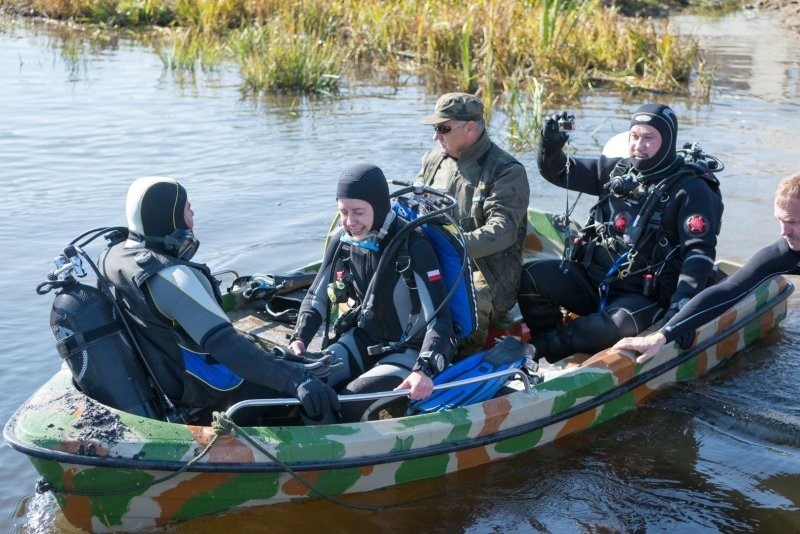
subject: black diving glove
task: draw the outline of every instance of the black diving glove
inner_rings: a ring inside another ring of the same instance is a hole
[[[344,362],[340,359],[335,357],[334,353],[329,351],[315,352],[307,351],[301,355],[296,355],[288,349],[277,346],[273,348],[273,352],[277,358],[285,361],[291,365],[300,369],[306,373],[318,378],[324,378],[331,374],[332,371],[344,365]]]
[[[545,155],[550,155],[562,150],[569,138],[567,131],[571,131],[571,127],[574,123],[574,116],[565,110],[561,112],[549,115],[543,121],[540,139],[540,146]],[[561,128],[560,124],[565,126]]]
[[[295,394],[301,404],[301,410],[305,424],[330,424],[338,422],[339,401],[336,393],[331,387],[316,377],[310,376],[298,385]]]

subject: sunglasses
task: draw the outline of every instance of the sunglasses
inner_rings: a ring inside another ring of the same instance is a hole
[[[437,134],[443,135],[447,134],[452,130],[452,126],[444,124],[436,124],[432,126]]]

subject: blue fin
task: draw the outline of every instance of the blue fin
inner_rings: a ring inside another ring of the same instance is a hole
[[[531,351],[531,347],[512,336],[507,336],[499,340],[490,350],[474,354],[447,368],[433,379],[435,385],[463,380],[513,368],[521,368]],[[442,390],[434,391],[428,398],[413,402],[408,409],[409,414],[424,412],[442,411],[450,408],[469,405],[492,398],[508,380],[507,375],[480,382]]]

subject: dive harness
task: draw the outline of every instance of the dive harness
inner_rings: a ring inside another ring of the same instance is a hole
[[[630,232],[624,241],[609,237],[606,232],[605,223],[597,223],[595,215],[599,208],[611,195],[624,196],[645,186],[647,177],[643,175],[634,176],[630,170],[618,179],[625,187],[618,186],[612,179],[603,187],[608,191],[590,210],[591,214],[587,222],[579,231],[579,237],[570,242],[569,210],[565,215],[565,244],[570,247],[569,259],[574,262],[577,258],[579,245],[583,245],[586,261],[591,261],[595,245],[603,246],[609,254],[612,254],[611,246],[620,245],[628,249],[618,255],[606,273],[604,279],[598,286],[600,297],[599,311],[603,311],[606,306],[611,283],[615,278],[621,280],[640,272],[657,270],[645,275],[644,291],[647,296],[651,296],[656,279],[665,265],[677,251],[677,247],[673,247],[662,260],[655,264],[651,262],[638,271],[631,271],[639,252],[639,246],[661,226],[661,211],[657,210],[660,198],[674,185],[684,177],[697,173],[714,187],[719,187],[719,182],[714,173],[724,170],[724,164],[716,157],[703,152],[699,143],[686,143],[677,153],[677,157],[667,170],[674,168],[674,171],[646,191],[643,204],[632,224]],[[587,237],[591,229],[595,232],[595,237]],[[567,158],[567,171],[569,168],[569,158]]]
[[[458,289],[458,282],[467,275],[470,262],[466,246],[462,247],[461,267],[456,280],[443,300],[427,321],[414,328],[420,313],[421,306],[407,245],[407,240],[411,231],[439,218],[443,218],[457,231],[460,241],[464,243],[465,239],[459,226],[449,212],[454,209],[456,202],[452,196],[418,182],[412,183],[389,179],[390,184],[404,186],[389,195],[393,198],[400,198],[410,194],[420,213],[417,218],[406,222],[397,232],[384,250],[360,304],[350,309],[337,319],[335,327],[337,335],[355,324],[363,328],[368,320],[374,317],[374,303],[376,285],[383,277],[391,261],[386,258],[393,258],[397,272],[401,274],[409,290],[412,307],[407,325],[400,339],[396,341],[369,346],[367,350],[370,357],[399,350],[405,347],[409,347],[416,338],[449,303]],[[349,281],[341,271],[335,272],[332,268],[328,287]],[[330,319],[326,317],[324,343],[326,347],[331,341],[328,336]],[[333,258],[339,257],[341,248],[345,243],[340,240]],[[440,198],[440,202],[433,202],[424,197],[428,194]],[[393,220],[396,215],[393,209],[387,218]],[[381,240],[387,234],[382,230]],[[384,226],[388,232],[388,223],[384,222]]]

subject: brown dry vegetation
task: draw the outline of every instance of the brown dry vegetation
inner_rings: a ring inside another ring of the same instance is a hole
[[[774,11],[777,12],[782,23],[800,36],[800,1],[796,0],[761,0],[752,5],[756,8]]]

